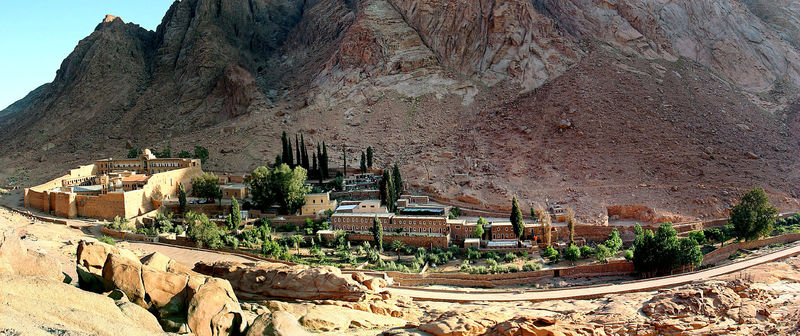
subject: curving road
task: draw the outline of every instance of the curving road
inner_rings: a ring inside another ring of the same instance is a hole
[[[800,246],[795,246],[790,248],[723,266],[708,269],[691,273],[635,281],[617,284],[557,289],[549,290],[513,291],[476,291],[472,292],[435,290],[403,287],[395,287],[389,288],[392,294],[407,296],[419,301],[467,302],[476,301],[492,301],[496,302],[515,301],[544,301],[558,299],[582,299],[593,298],[611,294],[646,291],[681,285],[738,271],[761,264],[793,256],[800,255]]]

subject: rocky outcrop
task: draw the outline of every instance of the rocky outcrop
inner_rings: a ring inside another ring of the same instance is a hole
[[[237,292],[252,294],[268,297],[308,300],[320,300],[331,299],[347,301],[360,301],[366,299],[369,294],[374,294],[375,292],[356,282],[348,275],[343,275],[338,268],[330,267],[310,267],[303,265],[297,265],[291,266],[278,263],[261,262],[253,264],[247,264],[232,262],[220,262],[210,263],[200,262],[195,265],[194,271],[211,276],[227,279]]]
[[[758,18],[742,2],[708,0],[676,2],[662,0],[599,2],[588,0],[538,0],[540,4],[550,13],[572,34],[585,39],[599,39],[624,49],[647,57],[674,60],[678,57],[685,57],[703,64],[748,90],[759,92],[770,90],[779,81],[788,81],[796,87],[800,86],[800,51],[794,47],[777,32]]]
[[[264,303],[271,312],[284,311],[299,319],[300,324],[306,329],[327,332],[332,332],[336,331],[343,332],[351,328],[356,329],[387,329],[406,325],[409,321],[402,319],[368,312],[331,304],[297,303],[292,303],[277,301],[268,301]]]
[[[114,289],[120,290],[128,300],[152,312],[164,328],[169,331],[177,331],[185,326],[194,334],[206,336],[217,336],[244,332],[247,325],[243,320],[238,301],[228,281],[204,276],[196,273],[163,255],[156,253],[145,256],[140,260],[126,256],[126,250],[100,243],[89,243],[82,241],[78,247],[77,259],[79,263],[78,270],[80,278],[79,284],[85,289],[107,291]],[[104,254],[106,258],[101,268],[96,267]],[[102,282],[98,282],[95,272],[102,274]]]
[[[91,335],[114,336],[123,333],[127,335],[161,335],[163,331],[153,315],[140,306],[129,303],[115,304],[114,300],[105,296],[85,291],[64,283],[46,278],[14,275],[0,275],[0,330],[11,335],[23,334],[40,334],[45,330],[51,333],[66,335]]]
[[[298,323],[298,319],[290,313],[283,311],[277,311],[263,314],[256,318],[247,331],[246,336],[306,336],[311,335]]]
[[[18,233],[12,230],[0,231],[0,274],[33,275],[40,276],[58,281],[65,279],[61,269],[61,264],[54,259],[43,254],[33,251],[29,251],[23,246]]]
[[[475,0],[456,2],[438,1],[388,0],[402,14],[404,19],[419,35],[424,42],[435,54],[442,66],[452,68],[463,74],[474,77],[490,85],[495,84],[505,79],[512,79],[526,89],[532,89],[540,86],[548,80],[558,76],[579,59],[581,52],[568,35],[558,30],[554,21],[535,9],[532,1],[517,0],[490,2]]]

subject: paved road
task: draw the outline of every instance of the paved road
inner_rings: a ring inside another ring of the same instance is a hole
[[[630,282],[620,284],[604,285],[589,287],[579,287],[549,290],[524,291],[512,292],[475,292],[463,293],[445,292],[422,289],[390,288],[391,294],[407,296],[420,301],[468,302],[473,301],[542,301],[558,299],[576,299],[591,298],[611,294],[645,291],[685,284],[699,280],[703,280],[738,271],[757,265],[792,256],[800,255],[800,245],[787,249],[723,266],[708,269],[697,272]]]

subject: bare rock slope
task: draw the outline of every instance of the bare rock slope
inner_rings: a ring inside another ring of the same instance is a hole
[[[21,171],[3,170],[0,177],[29,178],[32,184],[93,157],[124,156],[124,145],[185,148],[201,143],[213,150],[209,170],[245,171],[272,159],[279,150],[275,144],[282,131],[303,132],[310,143],[325,141],[337,151],[345,142],[354,153],[369,145],[379,149],[378,166],[401,163],[414,187],[467,206],[501,210],[513,193],[531,202],[544,198],[573,202],[586,222],[603,222],[608,205],[641,205],[691,218],[724,214],[732,198],[755,183],[765,187],[782,208],[796,208],[799,195],[796,155],[800,140],[793,128],[800,119],[795,102],[800,84],[800,54],[797,31],[800,11],[792,1],[731,0],[667,1],[515,0],[487,1],[331,0],[232,1],[188,0],[173,3],[155,32],[109,15],[64,61],[55,78],[0,114],[0,166],[29,167],[34,162],[53,162]],[[475,186],[456,186],[455,176],[467,176]]]

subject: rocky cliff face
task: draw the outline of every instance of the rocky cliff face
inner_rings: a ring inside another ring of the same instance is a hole
[[[794,102],[800,87],[799,8],[793,1],[735,0],[666,1],[520,0],[468,1],[346,0],[217,1],[187,0],[173,3],[156,31],[150,31],[108,16],[65,60],[55,79],[0,114],[0,162],[9,167],[27,167],[31,162],[52,160],[58,164],[33,167],[29,174],[34,180],[94,157],[123,155],[126,141],[138,147],[207,145],[212,151],[211,170],[246,170],[275,156],[274,143],[282,130],[303,132],[313,142],[325,140],[330,144],[382,148],[379,165],[395,162],[406,165],[412,185],[468,206],[496,208],[511,194],[525,195],[531,202],[543,197],[593,204],[592,218],[602,218],[605,204],[640,204],[695,216],[722,215],[735,194],[754,177],[786,207],[797,205],[798,163],[790,159],[800,146],[792,126],[798,118]],[[660,201],[676,188],[687,197],[666,206]],[[456,185],[452,176],[466,174],[480,186]],[[620,161],[643,168],[619,168]]]

